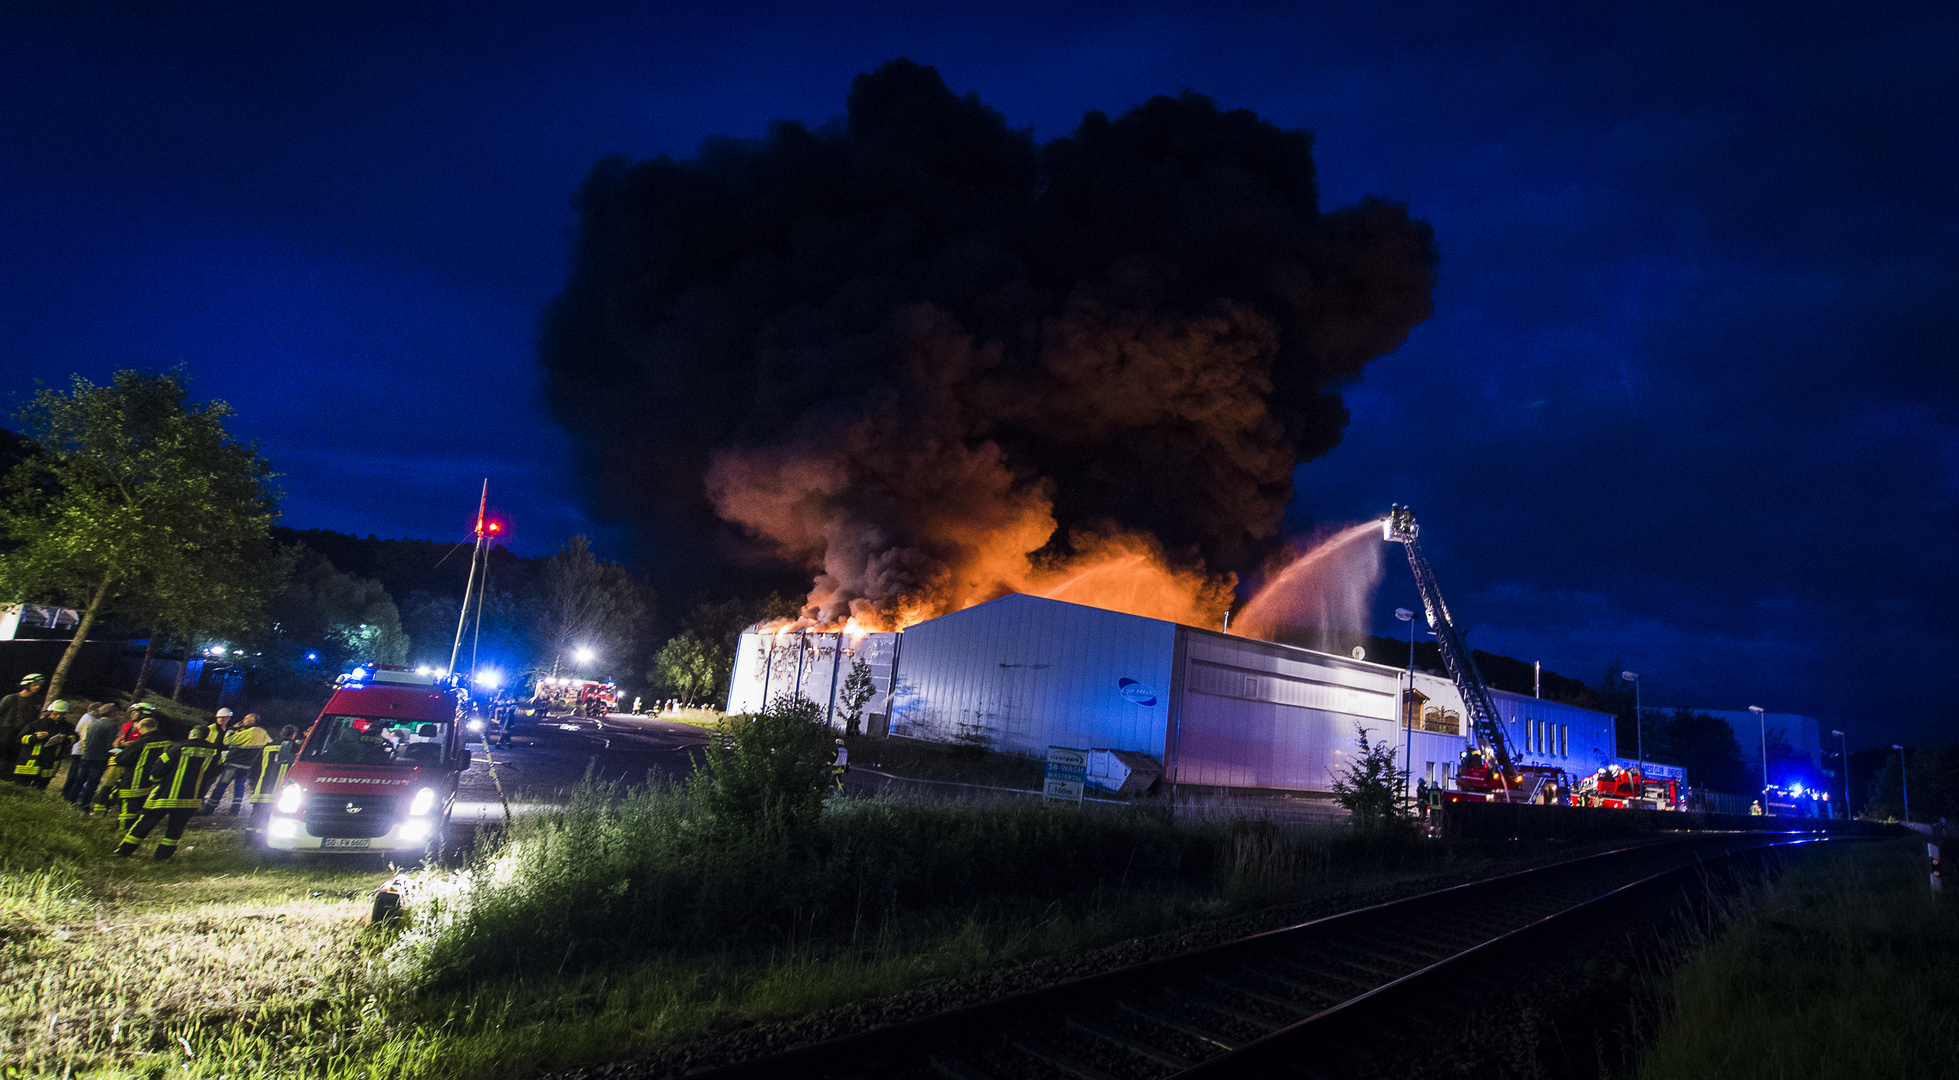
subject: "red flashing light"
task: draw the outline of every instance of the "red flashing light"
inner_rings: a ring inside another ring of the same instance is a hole
[[[493,533],[500,531],[500,524],[493,522],[488,525],[488,530]]]

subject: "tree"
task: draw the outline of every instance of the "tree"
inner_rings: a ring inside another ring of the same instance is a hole
[[[635,579],[623,566],[600,559],[591,552],[586,536],[572,536],[561,550],[544,565],[540,577],[535,626],[539,644],[539,663],[569,661],[578,649],[588,648],[614,666],[630,660],[650,613],[651,590]]]
[[[1368,830],[1392,824],[1405,810],[1407,773],[1396,768],[1397,752],[1390,743],[1372,744],[1364,726],[1355,724],[1359,754],[1333,782],[1334,800],[1349,811],[1356,829]]]
[[[683,621],[684,629],[693,633],[700,641],[713,671],[713,684],[706,694],[711,699],[723,701],[727,699],[735,654],[741,633],[748,627],[761,622],[795,617],[800,611],[800,601],[773,592],[758,600],[736,599],[719,602],[701,601],[694,606]]]
[[[654,668],[648,675],[648,681],[658,687],[669,690],[690,705],[712,691],[717,680],[718,673],[707,645],[693,631],[689,630],[669,640],[656,657]]]
[[[49,698],[58,696],[89,632],[106,612],[125,606],[187,626],[251,623],[263,598],[263,565],[253,557],[270,547],[268,530],[275,515],[274,475],[254,445],[231,440],[223,424],[233,411],[224,401],[190,402],[182,369],[165,374],[119,371],[105,387],[74,375],[68,394],[42,389],[17,416],[37,451],[9,473],[0,500],[0,528],[16,546],[0,558],[0,595],[58,602],[82,611],[76,633],[50,677]]]
[[[409,640],[394,601],[377,581],[340,571],[320,553],[295,547],[288,549],[296,563],[287,586],[272,600],[269,611],[279,630],[265,649],[259,677],[265,690],[287,694],[314,688],[353,662],[403,663],[409,659]]]
[[[1679,707],[1670,714],[1660,710],[1647,710],[1646,757],[1658,763],[1685,767],[1688,772],[1688,783],[1698,789],[1734,793],[1750,793],[1760,787],[1759,776],[1750,779],[1733,729],[1727,722],[1713,716]]]
[[[875,689],[867,662],[860,658],[854,660],[844,682],[840,698],[840,703],[846,723],[846,735],[857,736],[864,708],[874,695]]]

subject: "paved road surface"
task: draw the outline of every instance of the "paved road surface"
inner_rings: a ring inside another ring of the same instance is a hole
[[[601,720],[559,715],[517,728],[510,747],[471,745],[473,763],[461,780],[453,824],[473,826],[478,817],[495,817],[501,814],[500,800],[491,776],[491,764],[513,806],[565,803],[572,789],[589,771],[597,778],[634,786],[683,778],[700,762],[708,733],[698,726],[617,712]]]

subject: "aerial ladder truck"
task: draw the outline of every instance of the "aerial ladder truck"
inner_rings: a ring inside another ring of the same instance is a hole
[[[1519,764],[1515,761],[1493,698],[1443,598],[1433,572],[1418,542],[1419,529],[1412,509],[1396,503],[1384,523],[1383,541],[1403,543],[1422,600],[1428,624],[1433,628],[1447,674],[1457,688],[1467,710],[1474,746],[1464,752],[1456,777],[1456,790],[1444,794],[1448,801],[1480,801],[1561,803],[1570,786],[1563,769]]]

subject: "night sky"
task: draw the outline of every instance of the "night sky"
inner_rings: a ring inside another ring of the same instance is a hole
[[[286,524],[389,536],[460,537],[484,475],[524,554],[546,554],[575,531],[630,559],[630,538],[594,520],[565,435],[545,413],[536,350],[539,313],[564,286],[575,187],[602,154],[689,156],[708,135],[758,136],[777,117],[818,125],[838,115],[852,77],[900,55],[928,64],[1043,140],[1071,131],[1090,108],[1115,113],[1188,87],[1285,127],[1312,129],[1323,208],[1380,194],[1432,224],[1441,256],[1433,317],[1343,392],[1353,417],[1342,446],[1296,470],[1293,527],[1371,518],[1396,501],[1417,507],[1427,549],[1473,644],[1593,681],[1612,663],[1644,674],[1647,703],[1811,713],[1850,731],[1853,745],[1954,738],[1944,686],[1958,640],[1951,555],[1959,511],[1959,388],[1950,345],[1959,304],[1959,11],[1934,4],[1423,5],[979,8],[510,5],[191,5],[189,11],[72,3],[7,5],[0,15],[1,353],[9,393],[125,367],[188,366],[197,393],[227,398],[284,477]],[[1417,606],[1405,563],[1391,563],[1376,629],[1394,635],[1393,606]]]

